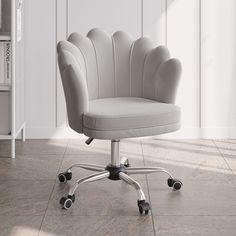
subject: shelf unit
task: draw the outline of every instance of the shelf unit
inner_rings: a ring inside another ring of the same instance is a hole
[[[11,85],[0,85],[0,90],[1,92],[6,91],[10,91],[11,89]]]
[[[15,142],[17,138],[21,138],[25,142],[25,127],[24,104],[24,0],[1,0],[1,9],[0,39],[0,43],[5,42],[9,42],[11,47],[10,66],[11,81],[10,84],[0,84],[0,140],[11,140],[11,151],[10,156],[15,159]],[[1,72],[0,76],[4,76],[3,72]]]
[[[11,39],[11,35],[9,33],[5,32],[1,32],[0,39],[0,41],[10,41]]]

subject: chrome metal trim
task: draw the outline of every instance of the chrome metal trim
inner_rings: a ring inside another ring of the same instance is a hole
[[[138,196],[138,200],[145,200],[145,196],[143,191],[139,183],[126,174],[122,172],[120,172],[119,175],[120,179],[121,179],[126,183],[132,186],[136,189]]]
[[[121,163],[120,158],[120,151],[119,144],[120,140],[112,140],[111,143],[111,164],[112,166],[116,166],[119,167]]]
[[[91,175],[85,177],[78,180],[70,187],[68,195],[72,196],[80,184],[88,182],[92,182],[97,181],[102,179],[107,178],[109,177],[109,173],[108,171],[105,171]]]
[[[105,167],[101,165],[92,164],[88,163],[77,163],[79,164],[75,164],[71,166],[67,169],[67,171],[71,171],[71,169],[77,167],[82,168],[87,170],[96,171],[100,171],[98,172],[106,170],[105,169]]]
[[[161,172],[166,173],[169,177],[173,179],[172,175],[166,170],[164,168],[158,167],[128,167],[127,166],[126,171],[128,175],[137,174],[148,174],[157,172]]]

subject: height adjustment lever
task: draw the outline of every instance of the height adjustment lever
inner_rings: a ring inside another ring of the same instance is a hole
[[[88,145],[92,144],[91,143],[94,139],[95,138],[90,138],[92,137],[89,138],[84,142]]]

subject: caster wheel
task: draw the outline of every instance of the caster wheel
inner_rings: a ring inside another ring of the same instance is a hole
[[[60,204],[62,205],[63,209],[69,209],[71,207],[75,200],[75,195],[71,196],[68,195],[67,197],[62,197],[60,200]]]
[[[138,205],[140,214],[144,214],[143,213],[146,215],[147,215],[150,209],[150,206],[148,202],[145,202],[145,200],[141,200],[143,201],[138,201]]]
[[[64,173],[60,173],[58,176],[59,181],[62,182],[67,182],[67,181],[72,179],[72,172],[62,172]]]
[[[181,181],[177,180],[176,179],[173,185],[173,189],[176,190],[180,190],[182,185]]]
[[[174,190],[180,190],[182,185],[183,185],[181,181],[176,179],[171,179],[170,177],[167,181],[167,183],[169,187],[173,187]]]
[[[125,168],[130,167],[129,159],[128,158],[124,164],[124,167],[127,167]]]
[[[173,187],[174,181],[174,179],[170,178],[168,178],[167,183],[169,187]]]

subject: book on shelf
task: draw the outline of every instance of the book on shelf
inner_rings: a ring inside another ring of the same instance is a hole
[[[0,85],[4,86],[5,85],[7,86],[11,84],[11,43],[6,41],[2,41],[1,43],[0,41]]]

